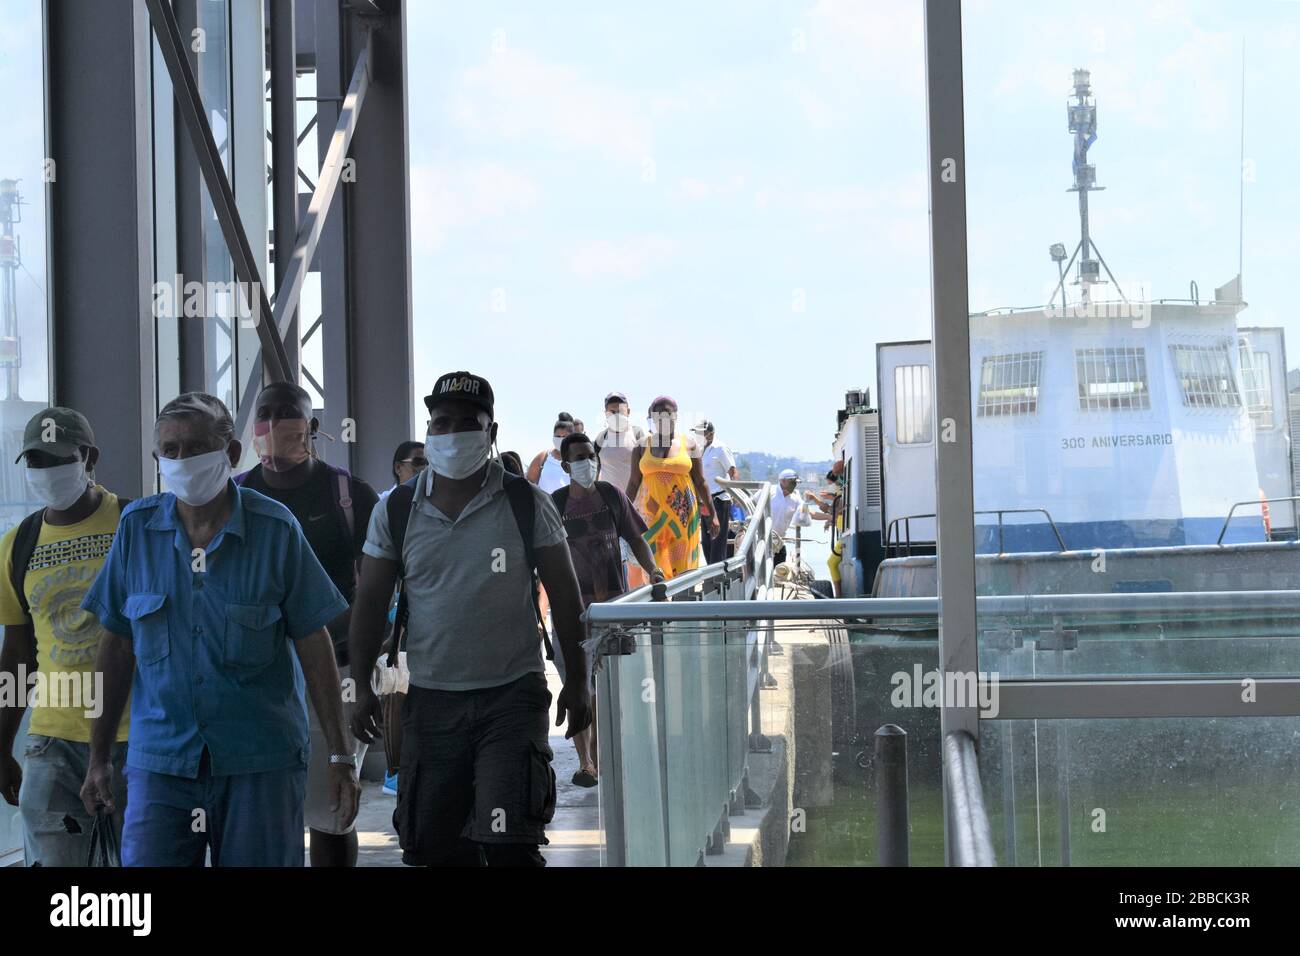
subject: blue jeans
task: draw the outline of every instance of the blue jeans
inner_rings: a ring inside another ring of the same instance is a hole
[[[19,798],[20,811],[23,825],[25,866],[83,867],[87,864],[90,836],[93,820],[86,812],[79,795],[88,767],[90,744],[30,733],[24,754],[25,766]],[[113,821],[120,838],[127,790],[122,774],[127,748],[125,742],[114,745],[113,754],[115,811]]]
[[[205,851],[210,849],[212,866],[275,867],[300,867],[304,865],[304,806],[306,767],[259,773],[212,776],[208,754],[205,750],[196,780],[127,767],[126,774],[129,796],[122,843],[123,866],[203,867]]]

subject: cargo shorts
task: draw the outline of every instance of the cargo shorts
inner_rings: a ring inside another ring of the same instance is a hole
[[[544,830],[555,812],[556,782],[548,733],[551,696],[543,673],[537,671],[503,686],[467,691],[440,691],[411,686],[403,708],[399,789],[393,820],[405,864],[431,866],[473,863],[476,858],[503,859],[507,847],[523,852],[510,858],[543,863],[536,847],[547,843]]]

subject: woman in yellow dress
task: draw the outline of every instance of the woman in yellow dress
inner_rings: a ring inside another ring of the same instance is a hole
[[[703,475],[699,448],[691,437],[676,434],[677,404],[673,399],[662,395],[650,405],[650,432],[633,451],[631,473],[626,491],[630,500],[636,502],[643,491],[643,500],[638,503],[649,528],[644,536],[666,578],[670,579],[698,566],[700,551],[700,525],[702,520],[709,520],[712,536],[720,532],[719,518],[711,511],[712,502]]]

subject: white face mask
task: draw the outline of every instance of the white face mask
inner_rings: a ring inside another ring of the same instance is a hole
[[[598,463],[594,458],[569,462],[569,466],[571,478],[581,486],[585,488],[591,487],[597,479]]]
[[[628,429],[628,416],[621,413],[608,413],[606,417],[607,426],[610,431],[617,432],[622,432]]]
[[[455,480],[470,477],[487,462],[490,450],[490,432],[482,430],[476,430],[426,436],[425,450],[430,469],[436,474]]]
[[[556,451],[560,451],[563,441],[565,436],[553,436],[553,444]]]
[[[26,470],[27,485],[32,495],[46,507],[54,511],[64,511],[76,503],[84,493],[89,484],[84,460],[73,463],[46,468],[32,468],[29,464]]]
[[[159,458],[159,468],[166,490],[170,491],[181,501],[193,507],[199,507],[209,503],[225,490],[230,475],[231,467],[227,451],[224,447],[216,451],[181,459]]]

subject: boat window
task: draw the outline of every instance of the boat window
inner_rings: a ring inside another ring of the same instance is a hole
[[[1273,426],[1273,406],[1271,385],[1270,360],[1268,352],[1253,349],[1247,340],[1242,339],[1239,348],[1243,396],[1250,415],[1256,427],[1268,428]]]
[[[1227,343],[1213,346],[1171,345],[1177,373],[1183,392],[1184,406],[1200,408],[1225,408],[1238,407],[1242,404],[1231,367]]]
[[[977,411],[978,417],[1033,413],[1037,411],[1042,351],[989,356],[982,359],[979,397]]]
[[[933,441],[931,371],[929,365],[906,365],[895,367],[896,439],[899,444],[922,444]]]
[[[1080,410],[1131,410],[1148,409],[1150,404],[1144,348],[1116,347],[1112,348],[1079,349],[1075,351]]]

